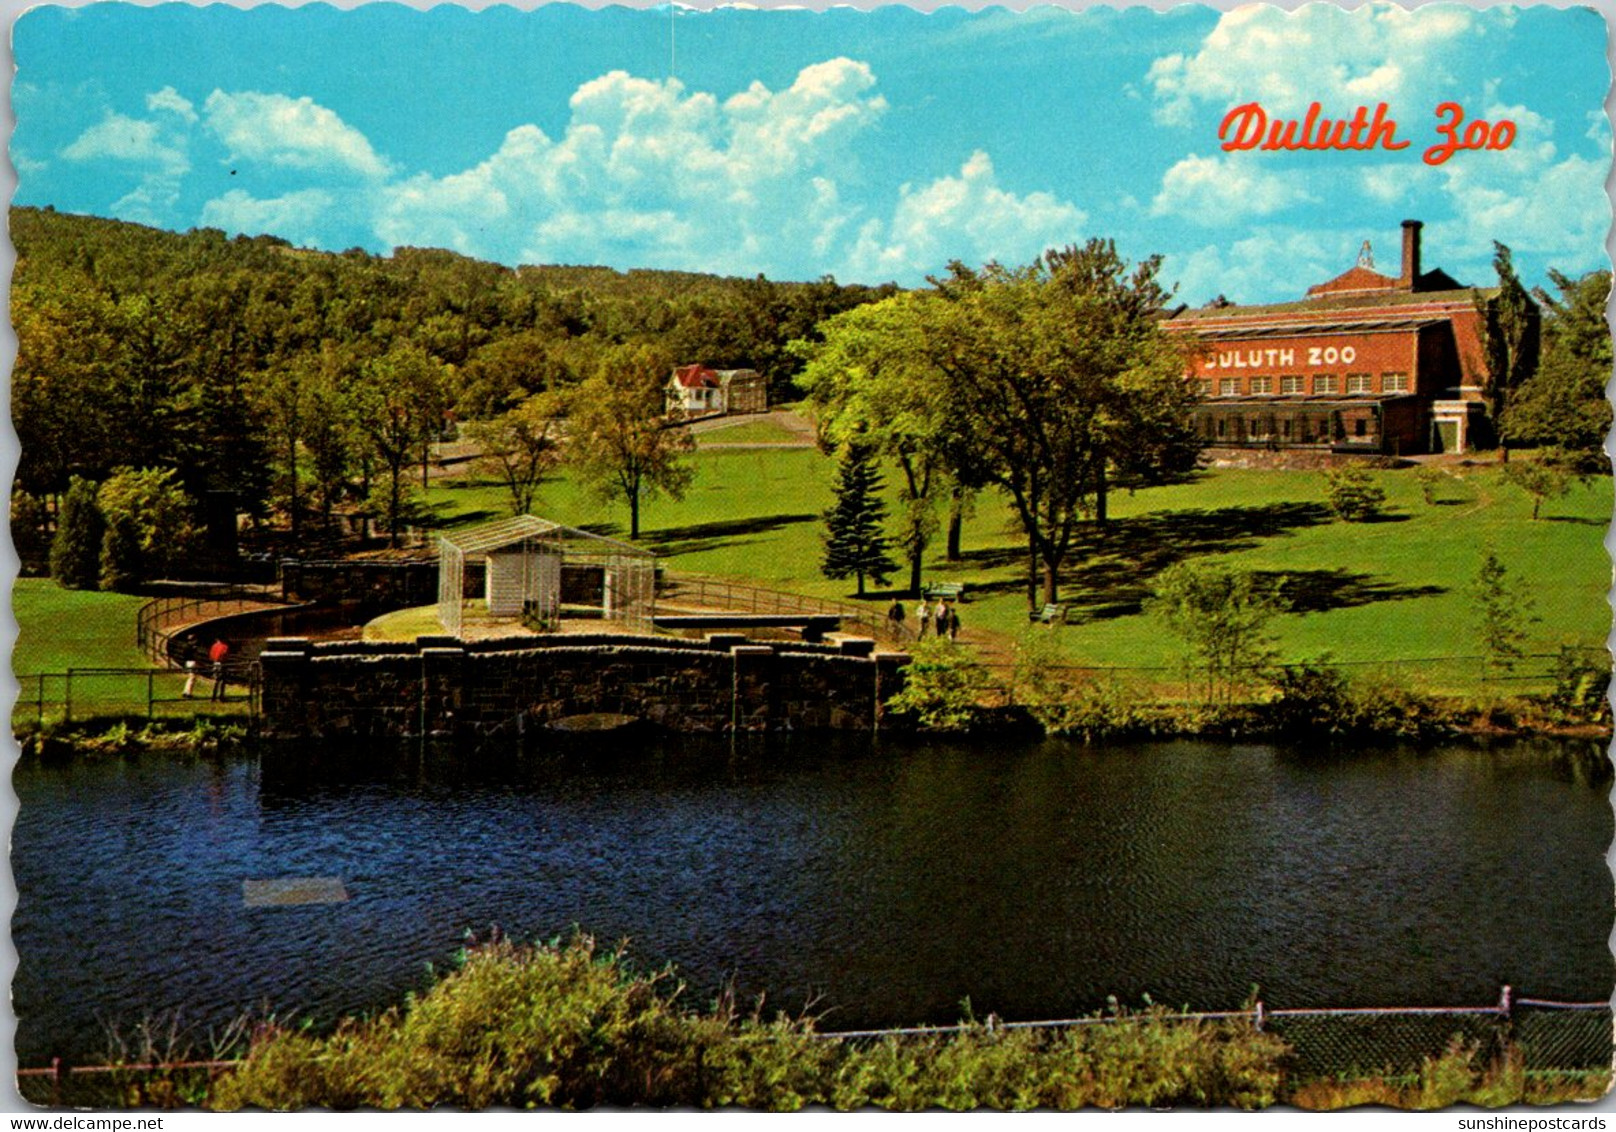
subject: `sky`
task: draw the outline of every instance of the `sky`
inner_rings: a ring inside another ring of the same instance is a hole
[[[1157,253],[1183,301],[1283,302],[1353,265],[1367,239],[1377,269],[1396,275],[1402,219],[1424,220],[1424,261],[1468,284],[1490,284],[1494,239],[1510,246],[1528,284],[1605,267],[1611,132],[1602,107],[1608,81],[1603,21],[1592,9],[1337,6],[1070,10],[749,10],[401,7],[102,5],[33,8],[14,24],[17,202],[177,229],[212,227],[330,250],[433,246],[505,263],[571,263],[916,285],[951,261],[1025,263],[1047,248],[1107,236],[1131,259]],[[1314,101],[1330,119],[1385,102],[1404,150],[1224,152],[1218,130],[1230,108],[1256,101],[1271,119],[1300,119]],[[1439,166],[1423,161],[1447,101],[1472,120],[1515,124],[1509,148],[1461,150]]]

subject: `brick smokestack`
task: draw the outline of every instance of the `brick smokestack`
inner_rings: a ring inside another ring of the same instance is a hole
[[[1412,290],[1416,287],[1421,274],[1421,236],[1422,222],[1417,220],[1403,220],[1402,227],[1401,269],[1399,280],[1399,286]]]

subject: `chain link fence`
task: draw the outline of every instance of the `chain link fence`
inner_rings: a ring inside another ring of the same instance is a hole
[[[1520,1057],[1526,1074],[1610,1075],[1616,1051],[1616,1025],[1609,1002],[1569,1002],[1512,997],[1507,987],[1497,1006],[1293,1009],[1268,1010],[1259,1002],[1248,1010],[1149,1015],[1149,1024],[1245,1023],[1278,1037],[1291,1049],[1286,1072],[1292,1087],[1315,1080],[1404,1079],[1417,1076],[1426,1062],[1440,1058],[1456,1044],[1474,1054],[1474,1064],[1486,1065],[1512,1052]],[[963,1032],[972,1028],[962,1025],[828,1032],[817,1035],[824,1040],[876,1041],[886,1038],[935,1038]],[[988,1029],[1049,1031],[1138,1021],[1143,1015],[1123,1014],[1031,1022],[988,1021]]]

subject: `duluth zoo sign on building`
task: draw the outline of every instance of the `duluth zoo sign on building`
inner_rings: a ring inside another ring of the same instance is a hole
[[[1356,264],[1340,275],[1309,288],[1300,301],[1244,307],[1223,302],[1177,312],[1163,324],[1168,331],[1194,340],[1188,377],[1201,394],[1193,424],[1210,447],[1311,448],[1337,452],[1393,455],[1465,451],[1489,434],[1485,396],[1485,320],[1497,289],[1467,288],[1439,269],[1424,271],[1421,262],[1421,221],[1403,221],[1400,271],[1396,277],[1376,272],[1367,240]]]

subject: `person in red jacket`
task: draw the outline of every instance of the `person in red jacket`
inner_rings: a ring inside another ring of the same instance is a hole
[[[215,639],[209,651],[209,657],[212,663],[212,674],[214,682],[212,700],[220,700],[224,699],[225,679],[225,660],[229,652],[229,646],[221,639]]]

